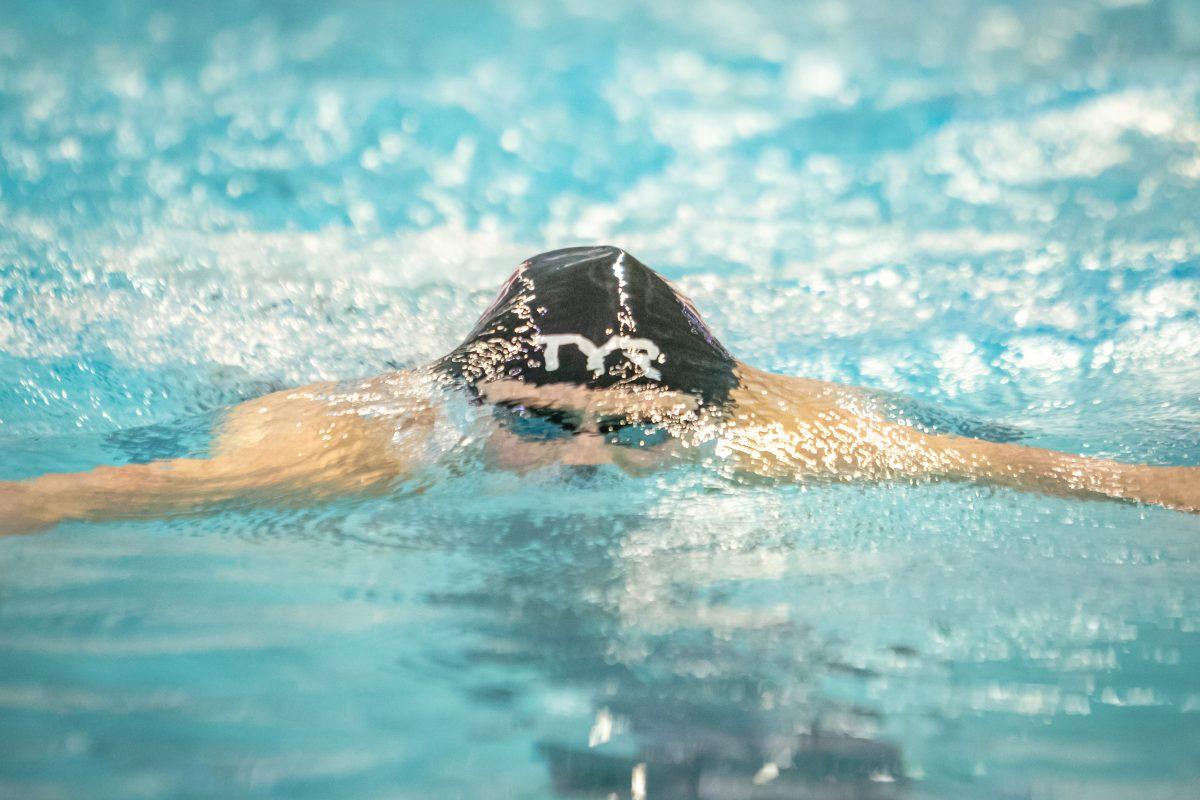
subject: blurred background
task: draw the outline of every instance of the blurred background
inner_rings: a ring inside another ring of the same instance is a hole
[[[184,3],[168,7],[134,2],[24,3],[7,0],[0,26],[0,243],[7,308],[0,349],[11,356],[103,348],[124,364],[205,364],[287,382],[374,372],[385,361],[414,364],[446,351],[519,259],[554,247],[596,242],[616,243],[683,284],[741,358],[772,368],[961,401],[966,407],[1046,425],[1111,453],[1170,456],[1139,436],[1154,419],[1119,437],[1061,410],[1086,394],[1110,404],[1113,419],[1165,402],[1196,444],[1197,283],[1200,8],[1187,0],[983,3],[969,2],[670,3]],[[100,424],[85,406],[53,404],[66,421]],[[35,422],[18,411],[4,418],[10,429]],[[45,277],[31,287],[22,278],[32,269]]]
[[[1200,464],[1200,4],[1193,0],[658,2],[29,2],[0,0],[0,479],[203,451],[222,407],[271,389],[422,364],[456,344],[516,264],[536,252],[584,243],[618,244],[682,285],[737,357],[764,368],[896,391],[956,414],[1015,426],[1028,443],[1145,462]],[[489,475],[414,502],[153,524],[66,527],[52,536],[0,542],[0,797],[466,797],[635,796],[638,763],[669,797],[1191,797],[1200,778],[1200,599],[1195,520],[1184,515],[944,487],[722,494],[702,477],[620,484],[620,514],[607,487],[519,486]]]

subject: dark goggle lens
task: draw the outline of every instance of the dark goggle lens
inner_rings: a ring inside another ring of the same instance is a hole
[[[579,427],[569,415],[557,410],[531,408],[519,405],[508,406],[496,404],[493,408],[493,416],[514,434],[523,438],[540,441],[548,441],[567,438],[575,434]]]
[[[513,434],[525,439],[536,441],[550,441],[567,439],[580,431],[579,419],[574,415],[560,410],[519,405],[498,404],[493,406],[493,416]],[[667,441],[672,437],[666,428],[658,425],[628,422],[620,417],[600,421],[599,431],[609,445],[634,448],[654,447]]]
[[[653,447],[662,444],[671,438],[670,433],[662,426],[637,423],[610,422],[601,424],[600,429],[608,444],[624,447],[638,448]]]

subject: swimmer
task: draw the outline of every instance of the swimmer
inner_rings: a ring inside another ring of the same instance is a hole
[[[920,429],[870,412],[866,390],[817,380],[768,373],[736,360],[712,334],[693,305],[663,278],[622,250],[611,247],[577,247],[539,255],[519,266],[461,345],[432,365],[345,384],[322,383],[271,394],[233,406],[216,432],[211,457],[174,459],[0,483],[0,533],[30,532],[68,520],[129,519],[196,512],[244,502],[309,503],[351,494],[380,494],[419,484],[429,467],[472,440],[484,465],[522,472],[554,464],[588,466],[610,464],[635,475],[681,463],[703,463],[733,481],[966,481],[1062,496],[1114,499],[1200,513],[1200,468],[1139,465]],[[434,401],[439,389],[461,393],[485,420],[483,435],[457,434],[444,405]]]

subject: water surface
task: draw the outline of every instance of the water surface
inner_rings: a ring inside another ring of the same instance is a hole
[[[617,243],[682,285],[737,356],[762,367],[896,392],[961,419],[990,420],[1032,444],[1155,464],[1200,464],[1200,13],[1190,0],[1015,2],[626,3],[427,3],[6,3],[0,16],[0,479],[206,452],[211,424],[229,404],[276,388],[421,364],[457,343],[517,261],[539,251],[582,243]],[[629,798],[641,772],[648,797],[1190,798],[1200,775],[1200,525],[1188,514],[963,486],[735,487],[697,469],[637,479],[601,471],[589,478],[566,472],[448,476],[426,493],[284,511],[268,507],[161,521],[63,525],[45,536],[0,541],[0,797]]]

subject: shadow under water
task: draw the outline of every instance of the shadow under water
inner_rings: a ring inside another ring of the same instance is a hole
[[[499,554],[475,586],[427,597],[427,603],[473,610],[479,645],[461,656],[473,666],[495,666],[501,673],[517,668],[534,672],[539,681],[587,698],[591,725],[551,731],[539,737],[536,748],[546,764],[554,791],[562,797],[645,798],[887,798],[900,796],[906,783],[900,749],[857,732],[879,728],[880,714],[873,709],[847,706],[822,697],[817,686],[826,674],[854,672],[806,625],[758,606],[729,579],[712,585],[702,576],[657,571],[643,555],[629,552],[630,542],[660,526],[652,515],[632,513],[597,519],[548,515],[536,520],[520,514],[494,522],[485,540],[459,542],[469,548],[484,547]],[[513,690],[501,685],[477,690],[475,698],[498,703],[512,702]],[[604,473],[571,478],[603,483]]]

